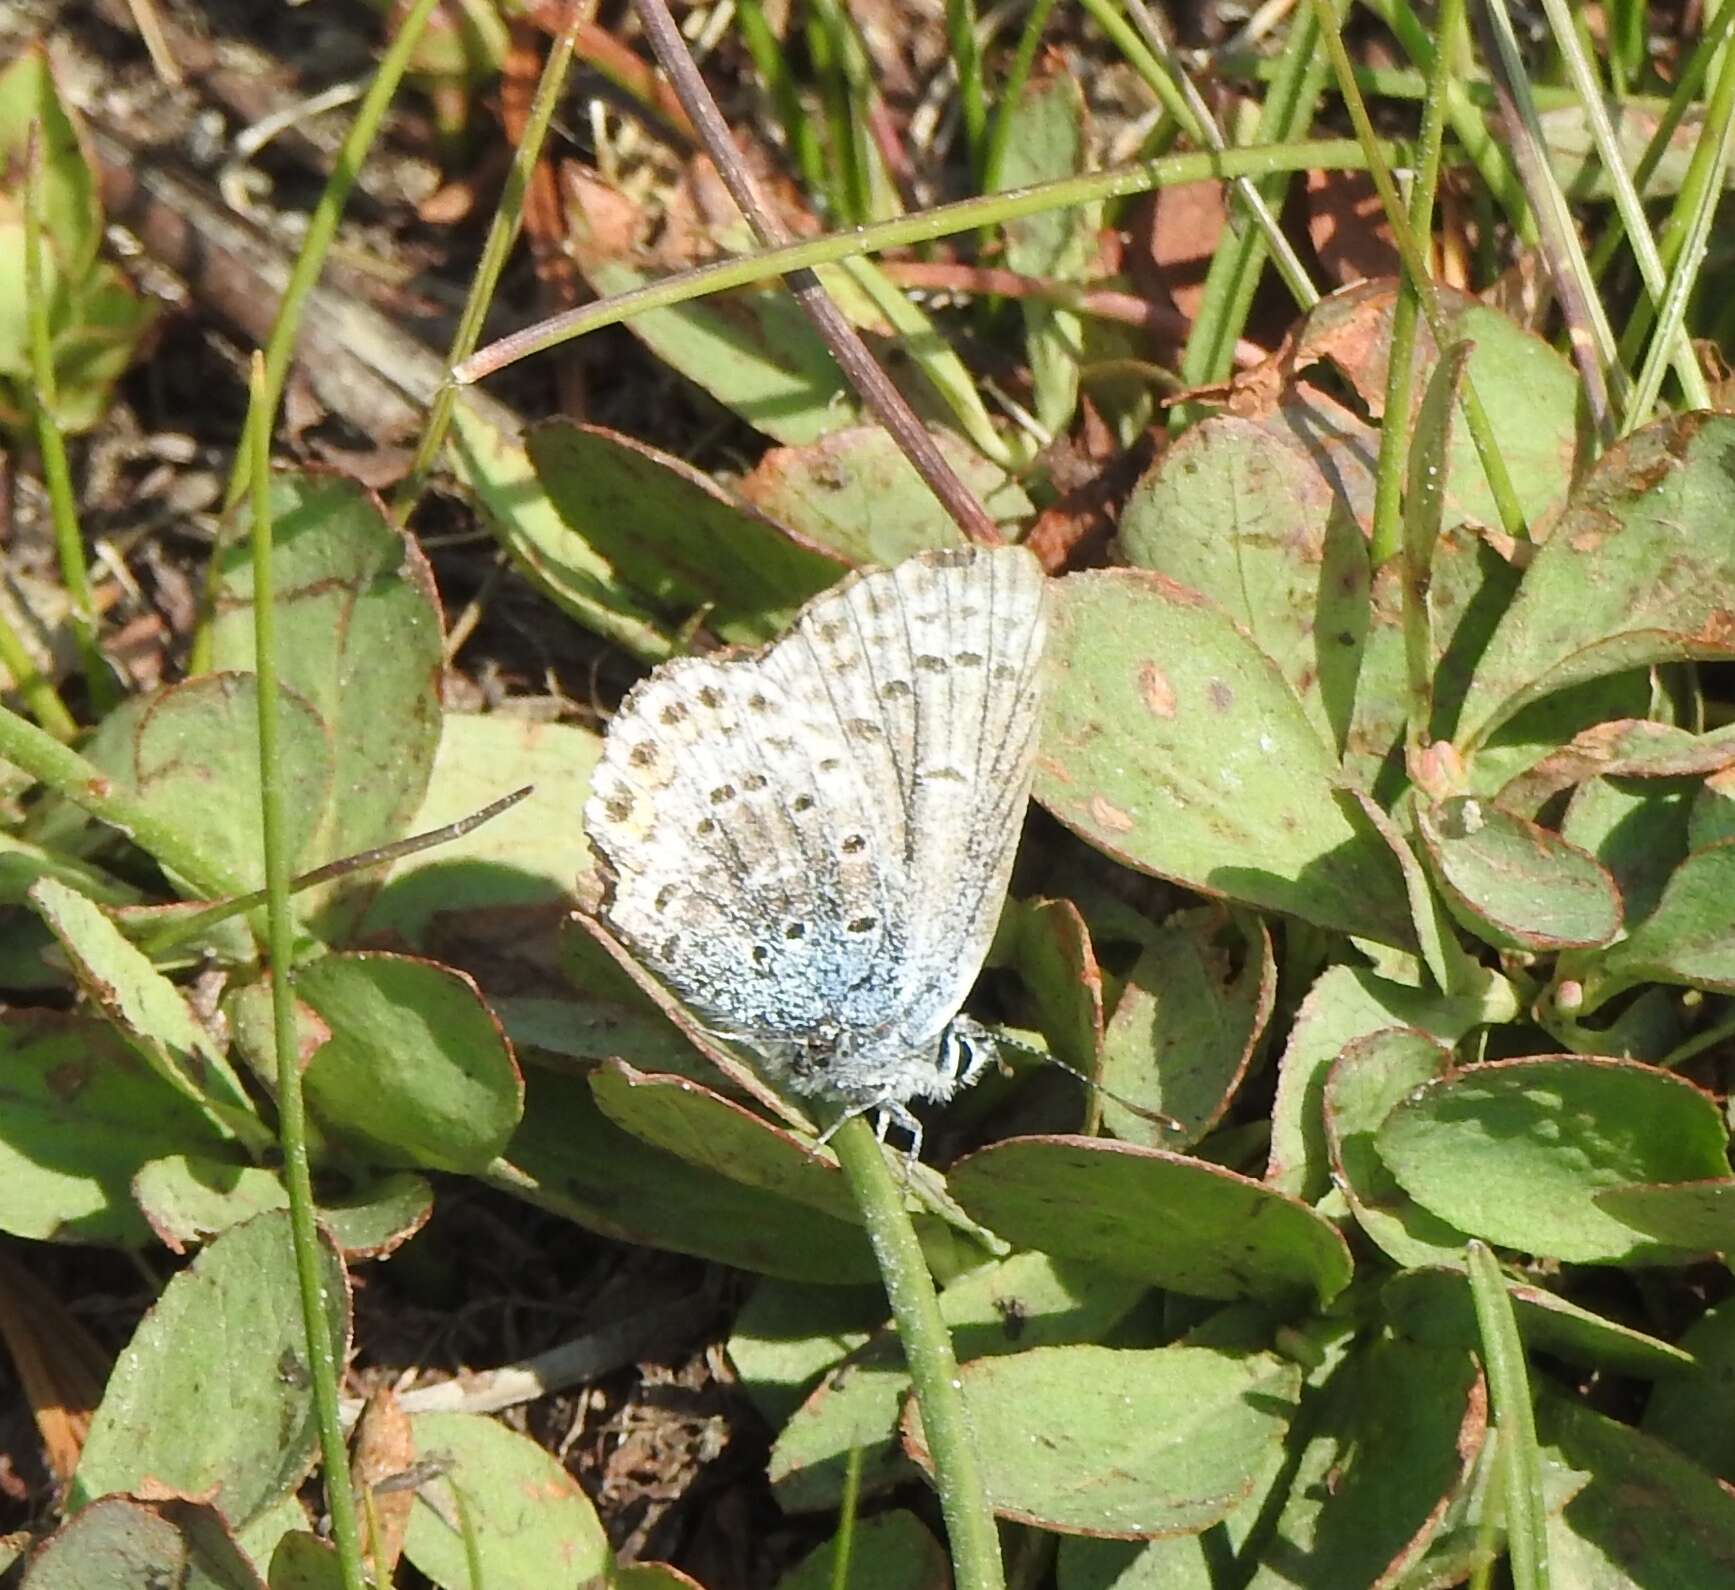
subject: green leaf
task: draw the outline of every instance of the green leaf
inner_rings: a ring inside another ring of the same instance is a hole
[[[1727,1482],[1735,1477],[1735,1302],[1726,1299],[1707,1310],[1682,1333],[1676,1350],[1691,1355],[1692,1362],[1653,1387],[1640,1424],[1643,1432],[1667,1442],[1676,1450]]]
[[[595,1072],[590,1078],[591,1091],[603,1113],[615,1124],[645,1142],[715,1176],[765,1191],[850,1224],[860,1220],[860,1213],[833,1157],[813,1154],[807,1142],[695,1082],[675,1076],[648,1076],[618,1062]]]
[[[1713,1586],[1735,1578],[1735,1499],[1711,1474],[1664,1443],[1560,1396],[1540,1399],[1537,1428],[1547,1456],[1582,1478],[1582,1487],[1563,1510],[1549,1514],[1549,1567],[1555,1584],[1579,1586]]]
[[[1450,1047],[1414,1029],[1391,1028],[1350,1041],[1330,1068],[1322,1101],[1336,1184],[1343,1190],[1357,1222],[1370,1239],[1399,1266],[1461,1263],[1465,1235],[1409,1200],[1375,1151],[1375,1135],[1393,1106],[1414,1088],[1440,1075],[1450,1062]]]
[[[1590,854],[1612,879],[1623,903],[1623,919],[1629,934],[1654,911],[1669,878],[1689,852],[1689,810],[1699,783],[1690,779],[1614,779],[1598,777],[1577,786],[1559,826],[1562,839]]]
[[[1689,820],[1689,845],[1692,850],[1701,850],[1735,837],[1735,769],[1721,771],[1707,778],[1694,798]]]
[[[1079,175],[1089,168],[1086,102],[1080,82],[1064,72],[1028,83],[1019,99],[1001,112],[1009,117],[1005,153],[997,175],[996,192]],[[1031,298],[1020,302],[1036,420],[1049,434],[1064,434],[1076,411],[1084,337],[1082,316],[1072,311]],[[1009,221],[1004,226],[1006,268],[1021,275],[1057,282],[1083,281],[1093,260],[1102,206],[1090,204],[1059,207]]]
[[[1607,944],[1621,928],[1622,901],[1611,877],[1593,857],[1554,833],[1474,797],[1460,797],[1436,803],[1417,802],[1417,823],[1428,859],[1446,897],[1465,926],[1496,947],[1546,951]]]
[[[799,1284],[768,1278],[759,1281],[735,1318],[726,1349],[737,1381],[768,1424],[776,1428],[793,1414],[821,1376],[844,1357],[862,1346],[885,1319],[886,1300],[880,1287],[849,1289]]]
[[[298,1002],[312,1011],[329,1036],[315,1048],[302,1073],[308,1107],[333,1132],[363,1148],[383,1164],[476,1173],[486,1169],[503,1150],[522,1112],[523,1083],[499,1024],[468,975],[437,963],[372,952],[326,956],[295,969],[294,989]]]
[[[1276,665],[1321,741],[1341,751],[1347,738],[1370,621],[1369,559],[1363,526],[1371,511],[1374,433],[1338,406],[1299,394],[1272,413],[1258,418],[1216,414],[1186,431],[1158,458],[1127,502],[1118,530],[1119,545],[1130,564],[1155,571],[1212,599]]]
[[[183,1153],[165,1155],[142,1166],[133,1179],[132,1196],[161,1242],[177,1255],[259,1214],[288,1207],[288,1195],[276,1170],[220,1159],[214,1154],[192,1155]]]
[[[1735,1251],[1735,1179],[1724,1176],[1689,1182],[1623,1185],[1607,1189],[1595,1195],[1596,1206],[1634,1229],[1676,1247],[1714,1252]]]
[[[269,1590],[345,1590],[341,1568],[331,1542],[311,1533],[298,1531],[285,1535],[277,1545],[270,1559]]]
[[[1451,1045],[1484,1020],[1511,1019],[1517,1008],[1513,1001],[1502,1014],[1485,1008],[1478,1000],[1422,992],[1386,980],[1363,968],[1340,965],[1328,968],[1309,991],[1295,1017],[1279,1067],[1277,1100],[1272,1115],[1272,1148],[1265,1179],[1274,1189],[1311,1201],[1323,1196],[1331,1182],[1323,1119],[1323,1098],[1328,1067],[1351,1040],[1393,1026],[1416,1027]]]
[[[459,482],[472,495],[491,529],[518,569],[570,618],[649,664],[665,660],[674,650],[672,629],[632,596],[604,558],[569,528],[546,495],[520,439],[501,429],[496,415],[461,394],[454,408],[447,455]]]
[[[572,909],[577,884],[595,876],[595,865],[578,819],[601,746],[600,736],[579,726],[534,721],[502,713],[446,715],[427,791],[408,828],[413,833],[428,832],[468,817],[517,787],[533,786],[526,799],[466,834],[398,860],[371,903],[358,934],[365,940],[399,942],[417,950],[448,941],[458,929],[473,929],[479,913],[541,913],[552,920]]]
[[[1115,1273],[1199,1297],[1264,1299],[1293,1302],[1298,1295],[1330,1300],[1350,1279],[1350,1258],[1340,1233],[1306,1206],[1218,1166],[1177,1155],[1092,1138],[1033,1137],[1008,1140],[971,1155],[955,1167],[949,1181],[955,1197],[970,1214],[1015,1244],[1101,1265]]]
[[[877,426],[843,429],[804,446],[769,449],[738,486],[743,497],[771,517],[856,564],[890,565],[923,550],[962,544],[963,535],[889,434]],[[1019,483],[949,432],[936,430],[931,437],[946,460],[1001,528],[1010,533],[1035,511]]]
[[[1030,1019],[1047,1040],[1053,1055],[1088,1078],[1096,1075],[1104,1036],[1103,979],[1084,919],[1070,900],[1037,899],[1009,903],[1005,914],[1010,923],[1000,930],[1011,938],[1010,964],[1020,977],[1033,1010]]]
[[[142,1586],[186,1586],[188,1590],[264,1590],[264,1584],[213,1508],[183,1499],[144,1500],[111,1495],[91,1503],[57,1531],[32,1558],[24,1582],[26,1590],[138,1590]]]
[[[706,391],[749,424],[784,444],[803,444],[860,420],[859,402],[820,337],[781,282],[773,282],[633,315],[624,323],[659,359]],[[622,259],[618,248],[590,243],[581,233],[573,242],[579,264],[599,296],[609,296],[648,284],[651,274]],[[836,271],[825,271],[827,286],[839,278]]]
[[[870,1498],[914,1473],[897,1440],[899,1414],[911,1383],[894,1330],[888,1326],[838,1364],[786,1423],[774,1446],[768,1471],[779,1505],[792,1512],[836,1507],[844,1491],[849,1453],[863,1448],[859,1494]],[[1142,1298],[1144,1285],[1089,1266],[1056,1262],[1039,1253],[1020,1253],[977,1269],[951,1282],[940,1294],[940,1307],[960,1361],[1024,1352],[1033,1348],[1093,1339],[1111,1330]]]
[[[1057,1532],[1135,1538],[1201,1531],[1223,1518],[1251,1492],[1294,1415],[1303,1380],[1299,1366],[1269,1353],[1234,1353],[1187,1345],[1137,1351],[1084,1345],[1033,1349],[965,1365],[964,1394],[994,1511],[1003,1516]],[[911,1415],[906,1440],[921,1451],[919,1427]]]
[[[852,1555],[847,1583],[851,1590],[915,1590],[919,1587],[935,1587],[950,1583],[946,1553],[927,1528],[909,1511],[894,1509],[857,1522],[850,1538]],[[833,1590],[836,1554],[843,1537],[838,1536],[816,1547],[778,1581],[777,1590]]]
[[[250,672],[207,673],[161,690],[147,702],[119,765],[98,763],[163,823],[172,824],[193,838],[213,868],[253,889],[264,887],[260,822],[257,678]],[[329,727],[306,699],[280,684],[278,720],[279,754],[283,778],[285,842],[293,866],[306,861],[333,795],[336,759]],[[184,891],[195,897],[210,893],[196,880],[186,880]]]
[[[0,1229],[34,1239],[145,1246],[153,1237],[131,1200],[131,1180],[146,1163],[173,1152],[232,1155],[233,1143],[184,1095],[141,1064],[135,1052],[105,1023],[44,1010],[16,1010],[0,1015]]]
[[[1277,979],[1269,936],[1260,920],[1208,908],[1174,913],[1153,934],[1129,972],[1104,1036],[1102,1081],[1116,1096],[1178,1119],[1186,1130],[1180,1137],[1106,1097],[1102,1112],[1108,1129],[1122,1139],[1151,1146],[1166,1142],[1181,1147],[1198,1141],[1222,1118],[1243,1078],[1271,1013]]]
[[[802,604],[832,584],[847,570],[845,562],[734,499],[704,474],[663,453],[611,431],[556,418],[531,429],[526,438],[528,454],[551,504],[573,533],[595,549],[640,600],[678,626],[703,613],[707,627],[726,641],[750,644],[765,641],[784,630]]]
[[[1693,1085],[1650,1066],[1585,1057],[1537,1057],[1479,1065],[1424,1085],[1394,1106],[1377,1135],[1378,1152],[1404,1190],[1425,1208],[1462,1230],[1511,1249],[1581,1263],[1680,1263],[1690,1255],[1652,1242],[1599,1208],[1593,1195],[1605,1188],[1632,1182],[1690,1180],[1727,1174],[1726,1137],[1716,1105]]]
[[[246,1527],[236,1532],[237,1542],[252,1564],[260,1568],[273,1562],[281,1542],[289,1535],[309,1530],[310,1522],[306,1510],[295,1496],[288,1496],[250,1521]],[[304,1585],[301,1590],[313,1590]]]
[[[1486,1403],[1471,1355],[1385,1339],[1356,1348],[1333,1372],[1310,1422],[1308,1440],[1297,1456],[1286,1503],[1249,1585],[1255,1590],[1294,1586],[1296,1564],[1306,1564],[1306,1583],[1343,1586],[1398,1582],[1402,1569],[1416,1561],[1440,1526],[1447,1501],[1466,1476],[1486,1430]]]
[[[148,958],[125,938],[99,906],[52,879],[42,878],[31,889],[31,901],[66,953],[82,990],[167,1082],[207,1112],[222,1132],[233,1132],[244,1145],[256,1150],[275,1139],[259,1120],[250,1101],[228,1061],[190,1011],[179,989],[152,966]]]
[[[1567,510],[1539,549],[1475,672],[1455,737],[1461,750],[1472,751],[1520,709],[1552,692],[1626,669],[1679,659],[1727,657],[1735,652],[1735,633],[1728,621],[1726,594],[1735,577],[1735,524],[1729,513],[1729,454],[1735,439],[1735,418],[1696,412],[1648,426],[1605,454],[1579,485]]]
[[[71,277],[80,278],[93,267],[102,240],[103,214],[94,167],[83,147],[83,129],[66,108],[54,77],[47,50],[39,45],[22,50],[0,73],[0,170],[7,184],[0,192],[22,214],[27,153],[34,132],[40,164],[39,202],[45,241],[53,244]],[[27,362],[15,373],[26,373]]]
[[[1575,735],[1567,744],[1543,758],[1499,791],[1498,802],[1504,810],[1533,817],[1554,795],[1601,778],[1678,779],[1712,774],[1735,763],[1735,733],[1727,728],[1700,735],[1673,724],[1642,718],[1629,718],[1599,723]]]
[[[413,540],[390,523],[373,495],[340,477],[276,474],[270,484],[279,680],[312,706],[332,734],[332,799],[320,809],[317,833],[300,853],[305,864],[316,864],[400,838],[423,798],[440,733],[439,686],[444,654],[440,610],[431,570]],[[218,613],[211,630],[214,666],[247,672],[255,663],[253,573],[244,511],[236,540],[219,559]],[[330,938],[338,937],[377,887],[377,873],[363,870],[298,897],[298,910]]]
[[[144,1165],[133,1178],[133,1197],[163,1244],[179,1254],[264,1211],[288,1208],[288,1194],[277,1171],[244,1165],[206,1155],[170,1154]],[[433,1191],[422,1177],[404,1171],[364,1181],[346,1189],[320,1189],[319,1216],[347,1261],[386,1257],[424,1225],[432,1211]]]
[[[1335,760],[1272,663],[1220,609],[1163,577],[1128,570],[1074,574],[1054,585],[1049,650],[1051,676],[1035,779],[1036,799],[1088,842],[1125,864],[1213,894],[1405,948],[1414,940],[1401,874],[1384,844],[1339,792]]]
[[[1493,426],[1528,524],[1545,526],[1573,478],[1577,447],[1578,381],[1571,363],[1540,337],[1516,325],[1508,316],[1451,287],[1436,287],[1447,345],[1470,342],[1469,376]],[[1327,361],[1373,417],[1383,418],[1397,282],[1387,276],[1357,283],[1323,299],[1294,332],[1284,367],[1297,373]],[[1453,426],[1447,451],[1445,525],[1501,523],[1467,427]],[[1386,421],[1413,425],[1426,398],[1426,378],[1442,357],[1426,324],[1419,326],[1414,353],[1417,374],[1411,415]]]
[[[604,1530],[588,1497],[557,1459],[533,1441],[488,1418],[472,1414],[430,1412],[412,1416],[412,1433],[419,1458],[439,1463],[441,1472],[420,1485],[403,1546],[410,1561],[444,1590],[473,1590],[462,1531],[473,1530],[487,1590],[551,1590],[551,1586],[580,1585],[607,1575],[612,1560]]]
[[[1692,1354],[1675,1345],[1595,1314],[1542,1287],[1507,1277],[1505,1284],[1526,1348],[1544,1351],[1588,1370],[1671,1382],[1691,1369]],[[1425,1267],[1406,1270],[1387,1281],[1380,1291],[1381,1310],[1394,1331],[1420,1345],[1481,1350],[1482,1337],[1461,1258],[1455,1268]]]
[[[584,1078],[533,1069],[523,1119],[491,1181],[604,1236],[716,1260],[750,1272],[848,1287],[877,1279],[877,1268],[862,1229],[756,1189],[726,1181],[653,1149],[611,1123],[599,1109]]]
[[[133,362],[146,335],[158,320],[158,303],[142,297],[117,266],[99,259],[68,302],[68,321],[53,332],[51,355],[57,382],[55,418],[66,432],[83,432],[96,426],[108,412],[115,384]]]
[[[1689,854],[1670,876],[1654,909],[1626,938],[1609,948],[1586,975],[1584,1009],[1588,1013],[1620,990],[1647,980],[1735,993],[1735,925],[1728,907],[1735,885],[1735,841],[1726,841]]]
[[[422,1229],[433,1212],[434,1190],[423,1176],[410,1172],[397,1172],[363,1180],[346,1191],[321,1194],[319,1215],[348,1260],[387,1258]]]
[[[292,1491],[307,1474],[317,1451],[312,1392],[287,1212],[270,1212],[225,1232],[171,1280],[122,1353],[92,1423],[73,1485],[74,1504],[153,1482],[192,1496],[210,1497],[232,1525],[239,1527]],[[322,1245],[320,1283],[337,1360],[343,1363],[348,1343],[349,1286],[337,1253]]]
[[[497,999],[494,1007],[516,1052],[533,1061],[542,1056],[558,1066],[570,1061],[595,1062],[620,1059],[641,1073],[684,1076],[730,1098],[746,1098],[653,1006],[599,998],[580,1001],[533,996]]]

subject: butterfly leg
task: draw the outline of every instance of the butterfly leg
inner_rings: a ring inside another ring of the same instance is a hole
[[[905,1150],[906,1161],[910,1164],[919,1160],[924,1138],[922,1125],[900,1100],[888,1099],[873,1106],[876,1112],[876,1137],[884,1145],[890,1127],[895,1125],[907,1135],[909,1140]]]

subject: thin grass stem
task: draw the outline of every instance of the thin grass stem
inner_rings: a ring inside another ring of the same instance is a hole
[[[64,437],[57,417],[58,391],[42,262],[41,178],[42,144],[39,127],[32,128],[27,147],[24,216],[24,291],[33,392],[31,402],[44,479],[48,491],[60,576],[70,599],[69,621],[94,709],[100,717],[115,705],[120,695],[98,642],[98,620],[89,578]]]
[[[269,438],[307,299],[320,275],[340,219],[388,107],[439,0],[414,0],[384,55],[334,163],[332,172],[311,214],[265,348],[264,408],[262,414],[250,416],[250,423],[262,423]],[[203,606],[205,615],[192,649],[188,672],[196,674],[208,668],[212,644],[209,620],[221,574],[221,537],[208,564]],[[244,453],[238,453],[225,496],[225,513],[233,509],[246,493],[249,475]]]
[[[251,418],[245,454],[250,489],[262,835],[274,1029],[279,1130],[294,1256],[324,1470],[326,1501],[344,1590],[367,1590],[339,1403],[337,1354],[328,1325],[319,1238],[311,1183],[292,980],[294,929],[289,906],[289,857],[278,727],[271,519],[267,376],[264,356],[255,353],[250,380]]]
[[[570,8],[565,26],[554,40],[534,94],[530,110],[479,259],[449,351],[448,367],[457,365],[475,349],[501,274],[520,227],[526,195],[568,70],[579,31],[594,15],[595,1],[575,2]],[[419,500],[444,444],[456,399],[456,386],[449,380],[442,383],[433,398],[410,471],[394,496],[391,511],[396,522],[404,525]]]

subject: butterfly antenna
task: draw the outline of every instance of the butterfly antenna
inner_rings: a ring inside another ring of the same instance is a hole
[[[1164,1112],[1139,1105],[1045,1049],[1040,1048],[1000,1028],[991,1030],[995,1041],[1022,1052],[1069,1075],[1086,1087],[1093,1090],[1144,1120],[1178,1133],[1184,1133],[1186,1129],[1180,1121]]]

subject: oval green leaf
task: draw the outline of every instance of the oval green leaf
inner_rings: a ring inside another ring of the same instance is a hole
[[[1590,1370],[1650,1379],[1683,1375],[1693,1364],[1692,1352],[1594,1313],[1551,1291],[1507,1277],[1504,1282],[1524,1344]],[[1457,1268],[1425,1267],[1401,1271],[1380,1289],[1381,1309],[1394,1332],[1425,1346],[1480,1350],[1484,1340],[1462,1263]]]
[[[233,1527],[240,1527],[291,1492],[307,1474],[316,1452],[312,1386],[287,1211],[272,1211],[226,1231],[171,1280],[121,1356],[93,1419],[73,1485],[75,1505],[110,1492],[136,1490],[148,1482],[212,1500]],[[349,1337],[349,1284],[337,1252],[321,1244],[319,1278],[329,1332],[341,1364]]]
[[[302,858],[310,866],[399,838],[421,802],[441,732],[439,695],[444,637],[432,572],[414,540],[389,521],[377,497],[342,477],[284,472],[271,481],[273,594],[278,680],[310,704],[331,731],[333,799],[318,810],[319,825]],[[211,636],[214,667],[250,671],[255,661],[253,566],[247,537],[248,507],[243,503],[234,537],[219,556],[220,581]],[[329,940],[352,920],[378,886],[378,872],[364,869],[299,895],[296,906]]]
[[[412,1416],[411,1425],[418,1458],[439,1463],[441,1473],[420,1485],[403,1546],[409,1560],[444,1590],[473,1590],[463,1535],[465,1527],[474,1532],[484,1583],[491,1590],[542,1590],[603,1580],[613,1559],[603,1529],[589,1498],[562,1465],[543,1447],[489,1418],[473,1414],[428,1412]]]
[[[1257,1298],[1290,1303],[1310,1295],[1324,1301],[1336,1295],[1350,1279],[1350,1254],[1339,1231],[1305,1205],[1221,1167],[1169,1153],[1096,1139],[1058,1136],[1012,1139],[980,1151],[956,1166],[949,1181],[954,1196],[971,1215],[1020,1246],[1099,1264],[1116,1273],[1196,1296],[1226,1299]]]
[[[1394,1106],[1378,1133],[1377,1150],[1400,1185],[1421,1205],[1458,1228],[1510,1249],[1582,1263],[1683,1262],[1691,1254],[1650,1241],[1599,1207],[1595,1195],[1606,1188],[1634,1182],[1691,1180],[1727,1174],[1726,1135],[1715,1102],[1679,1077],[1648,1066],[1611,1059],[1561,1056],[1481,1064],[1427,1084]]]
[[[891,565],[920,551],[961,544],[963,535],[890,435],[877,425],[838,431],[804,446],[770,449],[740,484],[741,494],[764,512],[856,564]],[[942,455],[998,524],[1010,531],[1035,511],[1021,487],[996,465],[948,431],[936,431],[932,437]]]
[[[1104,1036],[1101,1080],[1112,1096],[1172,1117],[1184,1127],[1180,1137],[1105,1095],[1102,1119],[1117,1137],[1147,1146],[1192,1144],[1200,1139],[1226,1112],[1268,1021],[1277,982],[1269,935],[1260,919],[1209,909],[1173,913],[1151,936],[1128,975]]]
[[[1735,897],[1735,839],[1690,853],[1671,874],[1654,909],[1631,933],[1601,956],[1585,981],[1587,1011],[1622,989],[1647,980],[1735,993],[1735,919],[1729,904]]]
[[[1621,896],[1608,872],[1590,854],[1552,832],[1471,796],[1430,804],[1417,803],[1418,826],[1435,875],[1459,916],[1472,931],[1496,947],[1546,951],[1604,945],[1619,931],[1622,919]]]
[[[1416,1562],[1442,1524],[1448,1502],[1466,1476],[1488,1429],[1486,1399],[1471,1355],[1386,1338],[1356,1347],[1336,1368],[1310,1412],[1309,1437],[1295,1458],[1286,1501],[1250,1586],[1262,1590],[1296,1585],[1298,1564],[1307,1565],[1300,1582],[1327,1587],[1400,1584],[1403,1570]]]
[[[1131,565],[1160,573],[1207,596],[1236,621],[1277,665],[1322,741],[1341,748],[1348,734],[1370,620],[1368,549],[1361,523],[1371,514],[1377,434],[1339,407],[1299,396],[1261,417],[1217,414],[1186,431],[1165,450],[1128,499],[1118,530],[1118,542]]]
[[[1731,448],[1735,445],[1735,416],[1691,412],[1646,427],[1605,453],[1583,480],[1537,554],[1478,665],[1461,713],[1456,739],[1461,749],[1471,750],[1526,705],[1563,688],[1625,669],[1678,659],[1727,657],[1735,652],[1735,627],[1727,596],[1735,581],[1735,520],[1729,510]]]
[[[734,499],[706,475],[672,457],[615,432],[556,418],[533,428],[525,437],[529,455],[551,504],[574,534],[596,550],[643,601],[678,625],[703,612],[707,626],[725,640],[746,645],[767,640],[784,629],[804,602],[839,579],[847,563]]]
[[[380,953],[328,955],[295,970],[296,998],[314,1012],[329,1034],[304,1066],[303,1078],[308,1107],[334,1132],[367,1149],[382,1164],[475,1173],[486,1169],[504,1148],[518,1122],[523,1102],[523,1081],[498,1022],[467,975],[433,962]]]
[[[851,1454],[860,1451],[859,1495],[873,1496],[911,1477],[913,1470],[897,1443],[898,1420],[911,1382],[895,1331],[889,1325],[837,1365],[786,1423],[773,1448],[768,1471],[779,1505],[792,1512],[837,1507],[846,1491]],[[1039,1253],[1023,1252],[960,1276],[940,1293],[939,1305],[960,1362],[1017,1353],[1034,1348],[1091,1339],[1109,1332],[1142,1298],[1146,1287],[1095,1267],[1058,1263]]]
[[[604,1236],[711,1259],[751,1272],[831,1285],[858,1285],[878,1278],[878,1270],[861,1227],[695,1168],[619,1129],[602,1114],[584,1078],[533,1068],[524,1117],[491,1181]]]
[[[1400,1266],[1460,1262],[1466,1236],[1413,1202],[1401,1189],[1375,1150],[1375,1134],[1392,1107],[1410,1091],[1441,1074],[1450,1061],[1450,1047],[1415,1029],[1392,1028],[1350,1041],[1330,1068],[1323,1097],[1324,1120],[1336,1178],[1358,1223],[1374,1243]]]
[[[1049,645],[1051,668],[1035,782],[1035,798],[1086,841],[1125,864],[1214,894],[1404,948],[1415,945],[1403,881],[1391,854],[1340,791],[1337,763],[1275,665],[1229,617],[1207,600],[1161,576],[1117,569],[1069,576],[1055,584]]]
[[[1130,1351],[1085,1345],[1041,1348],[967,1364],[962,1372],[965,1398],[994,1512],[1047,1530],[1118,1538],[1141,1538],[1198,1533],[1220,1520],[1251,1492],[1295,1413],[1303,1379],[1298,1365],[1269,1353],[1235,1353],[1191,1345]],[[928,1460],[913,1402],[906,1418],[906,1444],[924,1465]]]
[[[185,1095],[141,1063],[131,1047],[104,1023],[44,1010],[18,1010],[0,1015],[0,1229],[30,1239],[146,1246],[153,1234],[132,1202],[131,1183],[141,1168],[158,1157],[183,1152],[233,1158],[234,1141]]]

